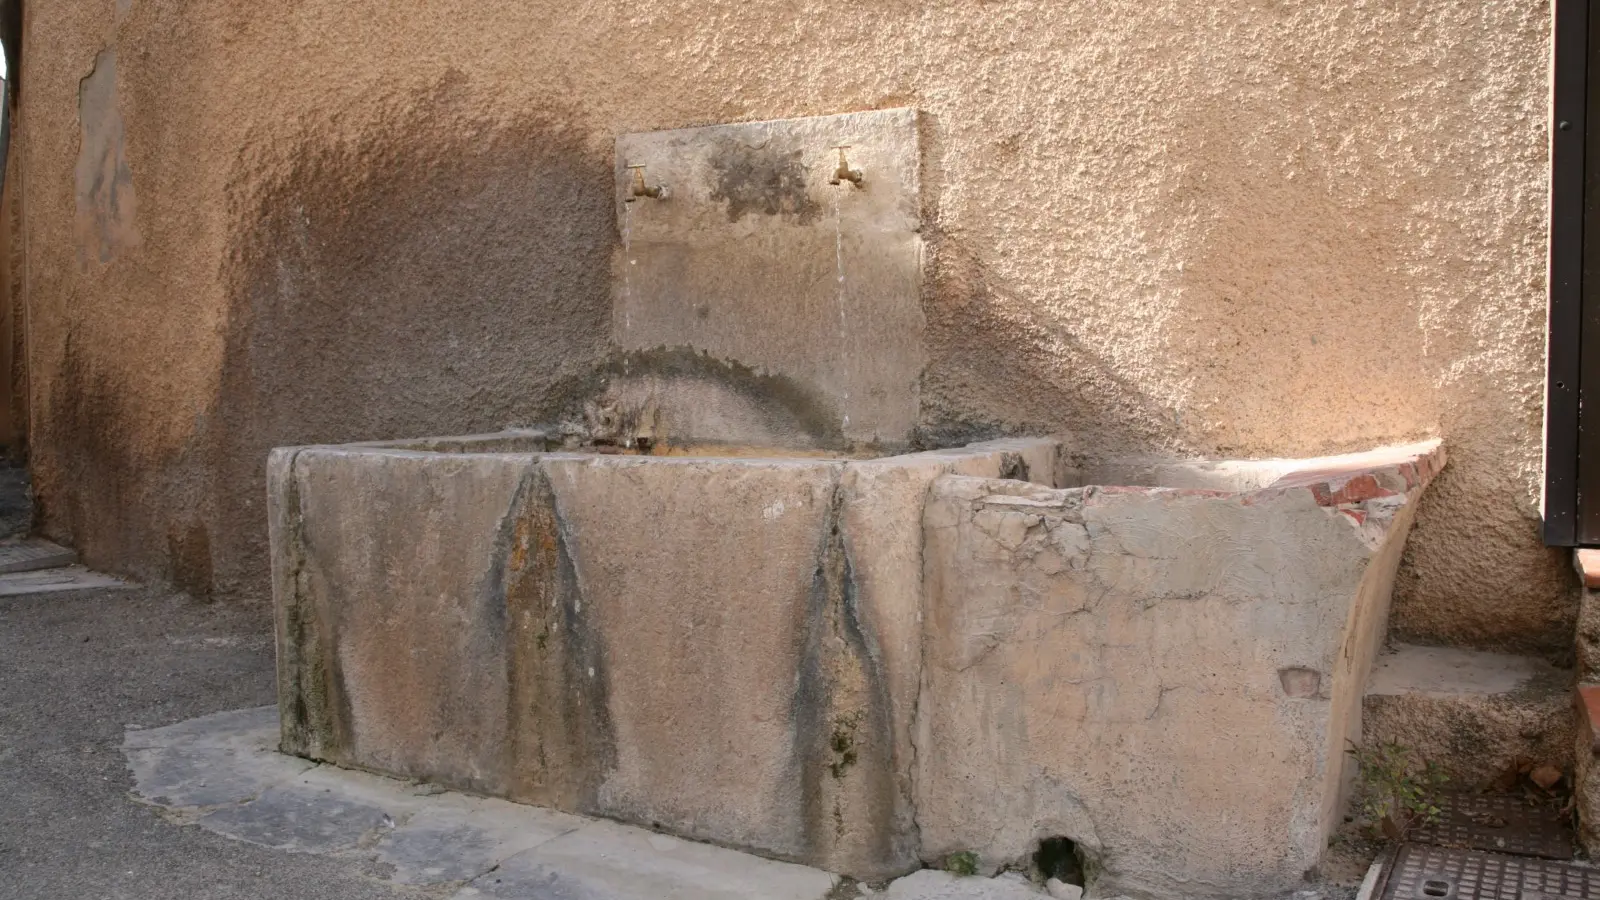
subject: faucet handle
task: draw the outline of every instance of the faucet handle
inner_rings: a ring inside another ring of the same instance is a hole
[[[838,145],[833,148],[838,152],[838,164],[832,176],[829,180],[829,184],[838,185],[845,181],[849,181],[858,188],[863,188],[864,173],[859,169],[851,168],[845,151],[850,149],[852,145]]]
[[[669,194],[666,184],[658,184],[654,186],[647,186],[644,177],[645,164],[636,164],[626,166],[632,173],[632,180],[629,197],[624,198],[626,202],[633,202],[640,197],[647,197],[663,201]]]

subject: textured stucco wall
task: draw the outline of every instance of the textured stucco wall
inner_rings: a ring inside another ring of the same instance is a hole
[[[487,428],[539,416],[602,352],[617,238],[609,192],[614,137],[629,131],[899,106],[921,109],[929,369],[923,387],[926,433],[952,439],[985,429],[1071,429],[1105,450],[1306,455],[1441,433],[1453,460],[1424,503],[1401,575],[1395,626],[1408,639],[1524,648],[1560,646],[1572,617],[1567,571],[1536,540],[1544,306],[1549,4],[1519,0],[1451,4],[924,2],[644,0],[582,4],[309,0],[287,3],[81,0],[30,6],[23,119],[35,474],[48,532],[76,542],[92,564],[148,575],[171,573],[193,590],[264,587],[262,465],[271,445]],[[81,267],[79,84],[110,48],[139,239]]]

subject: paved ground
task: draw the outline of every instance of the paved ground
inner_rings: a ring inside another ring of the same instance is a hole
[[[212,712],[267,704],[273,701],[273,652],[266,610],[210,606],[155,591],[100,591],[0,599],[0,898],[24,900],[118,900],[192,898],[199,900],[352,900],[424,896],[372,879],[346,862],[255,847],[193,827],[178,827],[128,796],[133,783],[122,752],[125,724],[164,725]]]
[[[821,870],[775,861],[612,822],[448,791],[443,788],[321,765],[278,753],[278,716],[273,706],[218,713],[161,728],[129,730],[123,746],[141,798],[164,808],[169,818],[245,841],[283,850],[335,856],[378,878],[433,891],[457,900],[832,900],[839,878]],[[1038,899],[1030,884],[1022,900]],[[932,900],[912,892],[904,900]]]

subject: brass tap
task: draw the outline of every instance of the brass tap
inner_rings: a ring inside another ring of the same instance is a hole
[[[663,200],[668,197],[668,188],[663,183],[652,187],[647,186],[644,177],[645,165],[631,165],[627,167],[632,171],[632,183],[630,195],[624,201],[633,202],[640,197],[648,197],[654,199]]]
[[[829,184],[837,185],[844,181],[848,181],[858,188],[863,187],[863,172],[859,169],[855,169],[850,167],[845,151],[850,148],[850,145],[842,145],[834,147],[838,153],[838,164],[832,176],[829,180]]]

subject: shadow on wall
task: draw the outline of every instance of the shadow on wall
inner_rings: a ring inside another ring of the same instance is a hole
[[[922,389],[923,407],[918,443],[930,447],[952,446],[1012,434],[1050,434],[1067,427],[1082,447],[1105,453],[1132,453],[1169,447],[1175,442],[1170,430],[1160,427],[1168,412],[1073,335],[1038,320],[1021,301],[1005,302],[1006,287],[977,256],[957,240],[935,239],[925,292],[935,298],[928,302],[929,362]],[[1073,383],[1061,385],[1059,371],[1071,371]]]
[[[490,124],[472,107],[462,76],[447,76],[425,100],[373,119],[381,124],[350,145],[322,139],[313,129],[265,149],[293,145],[292,156],[262,176],[247,168],[236,174],[227,345],[219,398],[200,438],[211,482],[206,508],[175,516],[172,562],[178,583],[199,583],[214,568],[213,590],[262,592],[266,583],[264,463],[272,446],[482,430],[539,418],[553,408],[604,352],[610,313],[610,258],[616,242],[610,160],[605,152],[585,145],[579,115],[558,105],[526,113],[512,125]]]
[[[1047,434],[1066,428],[1084,445],[1101,452],[1118,454],[1175,447],[1176,439],[1168,410],[1117,371],[1114,365],[1078,340],[1068,323],[1043,321],[1029,299],[1016,294],[985,261],[991,249],[931,227],[940,221],[945,174],[946,130],[938,115],[923,111],[918,119],[923,153],[922,202],[928,253],[923,292],[927,329],[928,360],[922,390],[921,445],[948,446],[1010,434]],[[1003,145],[996,150],[1004,156],[1010,152]],[[1070,383],[1063,383],[1063,373],[1070,373]]]
[[[1132,302],[1141,318],[1117,322],[1118,334],[1128,338],[1156,310],[1159,330],[1142,343],[1158,343],[1160,359],[1111,358],[1084,340],[1085,322],[1046,312],[1038,298],[1012,288],[988,262],[1008,255],[994,235],[930,235],[932,266],[926,294],[933,361],[926,396],[933,404],[933,423],[964,421],[980,410],[1005,417],[1007,428],[1069,427],[1094,449],[1114,453],[1166,450],[1221,455],[1303,455],[1351,450],[1420,437],[1437,426],[1431,399],[1423,390],[1421,334],[1409,302],[1416,292],[1399,267],[1375,264],[1399,235],[1372,234],[1370,217],[1336,209],[1337,186],[1287,178],[1253,162],[1286,154],[1237,146],[1231,136],[1198,133],[1215,127],[1204,123],[1187,130],[1186,155],[1218,161],[1214,166],[1173,166],[1158,194],[1125,198],[1075,197],[1063,186],[1067,205],[1093,207],[1076,218],[1112,219],[1111,207],[1144,203],[1138,221],[1149,230],[1127,252],[1149,255],[1149,281],[1143,286],[1104,284],[1085,303],[1100,307]],[[938,221],[945,140],[938,116],[923,114],[925,220]],[[1059,166],[1062,160],[1029,161],[999,138],[985,151],[1017,181],[1054,180],[1050,171],[1030,171],[1029,165]],[[1183,386],[1156,396],[1124,374],[1138,368]],[[1098,278],[1104,262],[1086,257],[1081,267]],[[1095,157],[1082,162],[1088,168],[1118,164]],[[1066,217],[1056,227],[1071,234],[1074,222]]]

